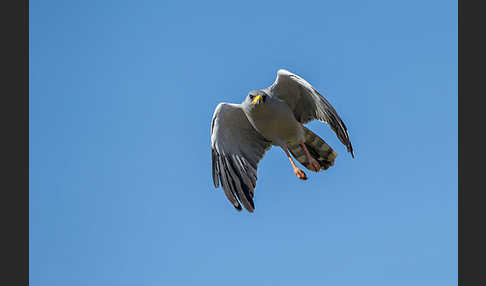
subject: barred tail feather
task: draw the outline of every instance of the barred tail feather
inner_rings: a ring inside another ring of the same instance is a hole
[[[331,165],[332,167],[337,156],[337,153],[321,138],[307,128],[303,126],[305,133],[305,144],[311,156],[318,161],[322,168],[318,171],[327,170]],[[297,160],[304,166],[308,169],[311,170],[307,157],[304,150],[299,143],[288,145],[289,150],[296,160]]]

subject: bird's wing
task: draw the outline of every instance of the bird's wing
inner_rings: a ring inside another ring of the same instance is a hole
[[[220,181],[226,196],[236,209],[241,210],[240,202],[249,212],[253,212],[254,208],[253,196],[257,178],[257,165],[266,152],[271,146],[270,142],[264,139],[251,125],[243,111],[238,104],[220,103],[216,108],[212,119],[211,136],[212,158],[212,174],[215,187],[219,187]]]
[[[316,119],[328,124],[337,136],[354,158],[354,154],[347,129],[345,125],[333,107],[314,87],[302,78],[288,71],[282,69],[277,72],[277,76],[275,82],[265,90],[274,96],[276,96],[287,103],[293,112],[296,119],[303,124]]]

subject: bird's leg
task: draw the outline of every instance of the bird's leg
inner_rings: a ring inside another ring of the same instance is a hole
[[[304,150],[308,160],[310,169],[313,171],[317,172],[319,171],[321,167],[317,160],[314,159],[310,154],[304,142],[302,141],[301,140],[300,144]]]
[[[307,177],[303,170],[302,170],[296,166],[288,151],[286,146],[284,146],[282,147],[286,154],[293,168],[293,170],[295,174],[298,178],[303,180],[307,180]]]

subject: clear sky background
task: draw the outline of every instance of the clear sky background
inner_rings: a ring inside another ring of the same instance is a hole
[[[449,1],[179,1],[36,1],[30,1],[30,281],[32,286],[167,285],[457,285],[457,1]],[[332,103],[348,127],[357,158],[353,159],[327,125],[315,121],[308,125],[339,153],[335,166],[319,174],[308,172],[309,181],[297,180],[283,151],[273,147],[259,164],[254,213],[237,212],[226,199],[221,189],[213,188],[211,174],[210,127],[214,108],[221,102],[241,102],[250,90],[269,87],[281,67],[304,77]]]

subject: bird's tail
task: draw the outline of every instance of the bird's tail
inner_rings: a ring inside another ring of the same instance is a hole
[[[307,128],[303,126],[305,134],[305,139],[304,143],[306,146],[311,156],[318,161],[322,168],[318,171],[327,170],[331,165],[332,167],[337,156],[337,153],[321,138]],[[299,143],[294,144],[290,144],[287,146],[289,150],[296,160],[297,160],[304,166],[308,169],[311,170],[306,154],[304,150]]]

